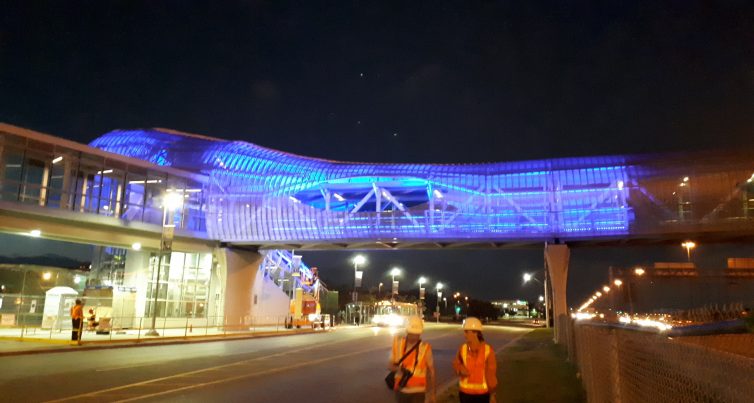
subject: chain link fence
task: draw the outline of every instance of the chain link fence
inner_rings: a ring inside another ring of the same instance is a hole
[[[608,324],[582,323],[563,321],[564,328],[568,335],[569,356],[577,365],[590,402],[750,402],[754,393],[754,357],[732,353],[736,348],[717,349],[718,345],[740,345],[742,350],[754,343],[754,334],[700,336],[671,338],[661,334],[616,328]]]

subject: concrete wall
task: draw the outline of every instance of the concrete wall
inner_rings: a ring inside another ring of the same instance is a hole
[[[276,324],[283,325],[289,313],[290,300],[287,294],[278,287],[272,280],[265,278],[262,271],[258,270],[255,281],[252,297],[252,324],[257,325],[271,325]]]

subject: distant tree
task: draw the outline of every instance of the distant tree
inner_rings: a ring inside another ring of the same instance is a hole
[[[472,299],[470,299],[468,303],[468,316],[472,316],[484,319],[485,318],[492,320],[496,319],[500,314],[500,310],[490,303],[491,302]]]

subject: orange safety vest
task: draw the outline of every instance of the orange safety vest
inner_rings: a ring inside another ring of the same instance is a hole
[[[83,317],[83,306],[81,305],[74,305],[71,309],[71,318],[74,319],[82,319]]]
[[[460,348],[459,354],[463,364],[469,372],[469,376],[460,378],[459,383],[459,389],[466,394],[485,394],[489,392],[485,372],[486,362],[491,352],[491,347],[485,343],[483,344],[484,350],[484,354],[477,354],[476,356],[470,357],[468,353],[469,349],[468,345],[464,343]]]
[[[431,348],[428,343],[420,342],[418,348],[411,352],[401,363],[401,367],[413,372],[413,374],[408,380],[405,387],[399,390],[403,393],[422,393],[426,391],[426,372],[427,368],[426,361],[426,354]],[[393,342],[392,353],[392,360],[395,362],[400,359],[411,346],[406,347],[406,339],[401,337],[396,337]],[[402,375],[399,370],[396,374],[395,385],[395,390],[399,389],[399,385]]]

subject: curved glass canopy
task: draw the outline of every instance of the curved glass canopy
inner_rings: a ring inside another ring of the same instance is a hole
[[[389,164],[342,162],[299,156],[238,141],[230,141],[160,129],[143,130],[115,130],[93,141],[91,145],[108,151],[210,176],[207,209],[207,229],[210,236],[223,241],[250,244],[375,241],[400,242],[447,242],[572,239],[586,239],[683,231],[705,219],[731,223],[732,219],[749,219],[749,205],[730,207],[731,193],[740,201],[752,171],[747,157],[720,153],[696,159],[681,155],[583,157],[481,164]]]

